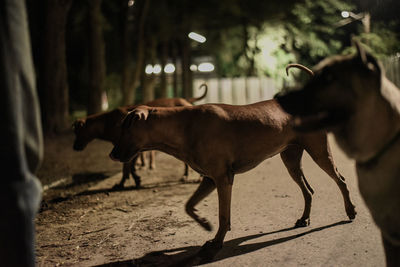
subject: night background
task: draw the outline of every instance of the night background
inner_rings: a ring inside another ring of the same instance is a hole
[[[296,62],[311,67],[325,57],[333,54],[352,53],[351,38],[361,41],[370,52],[382,60],[400,52],[399,19],[400,4],[396,1],[344,1],[340,0],[270,1],[249,0],[245,1],[228,0],[180,1],[149,0],[81,1],[63,0],[27,1],[32,47],[45,134],[54,134],[67,130],[74,118],[127,104],[144,103],[157,97],[190,97],[193,93],[193,80],[198,79],[246,77],[267,77],[273,79],[277,91],[289,84],[298,76],[285,77],[284,69],[287,63]],[[207,38],[203,44],[187,37],[191,31]],[[212,63],[213,71],[203,72],[196,69],[202,63]],[[153,67],[163,70],[168,63],[170,71],[152,72]],[[106,95],[108,105],[104,105]]]

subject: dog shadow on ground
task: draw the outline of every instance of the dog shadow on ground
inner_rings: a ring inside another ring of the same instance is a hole
[[[42,200],[41,207],[39,212],[49,209],[51,205],[57,204],[66,201],[79,197],[100,194],[108,194],[114,192],[132,191],[141,190],[150,190],[158,188],[163,188],[174,187],[178,185],[183,184],[200,183],[197,181],[187,181],[183,182],[178,180],[174,181],[151,183],[145,184],[138,188],[133,185],[121,187],[115,187],[95,189],[89,189],[89,187],[110,177],[115,174],[108,175],[104,173],[82,173],[73,175],[71,181],[66,184],[61,184],[54,187],[50,189],[46,197]]]
[[[174,187],[178,185],[185,184],[190,184],[197,183],[199,182],[194,182],[188,181],[190,182],[172,181],[167,181],[169,182],[164,182],[150,183],[143,185],[142,186],[138,188],[135,186],[130,186],[118,187],[104,188],[92,190],[87,190],[77,194],[75,195],[78,196],[90,195],[99,194],[107,194],[111,192],[133,191],[134,190],[149,190],[159,188],[163,188]]]
[[[114,173],[92,172],[87,173],[78,173],[69,178],[61,179],[56,185],[48,187],[47,189],[43,189],[46,191],[43,196],[41,207],[39,211],[40,212],[47,209],[51,204],[55,204],[66,201],[74,197],[80,192],[84,191],[91,186],[100,182],[114,175]]]
[[[246,236],[226,241],[222,249],[213,255],[209,255],[206,257],[201,257],[199,253],[201,246],[191,246],[150,252],[140,258],[124,261],[120,261],[97,265],[97,267],[112,267],[116,266],[120,267],[145,266],[170,266],[168,267],[195,266],[213,262],[217,262],[227,258],[243,255],[249,253],[271,246],[296,239],[303,236],[337,226],[349,223],[352,221],[340,221],[335,223],[315,228],[299,233],[288,236],[262,242],[240,245],[244,242],[254,239],[273,234],[290,231],[297,228],[295,227],[286,228],[268,233],[263,233]]]

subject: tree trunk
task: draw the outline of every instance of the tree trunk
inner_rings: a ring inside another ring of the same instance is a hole
[[[88,115],[100,112],[102,111],[102,95],[104,91],[104,84],[106,71],[105,68],[105,47],[101,21],[102,17],[101,10],[101,0],[88,0],[88,18],[89,52],[89,90],[87,111]]]
[[[161,68],[162,70],[160,74],[160,90],[161,94],[160,96],[161,98],[165,98],[168,96],[167,85],[167,78],[166,74],[164,70],[167,63],[168,53],[168,43],[164,41],[161,45]]]
[[[125,96],[125,93],[128,92],[131,79],[131,74],[132,70],[131,70],[132,50],[132,41],[131,37],[133,33],[133,25],[131,17],[133,17],[132,12],[133,7],[129,7],[126,0],[121,0],[122,17],[121,28],[122,26],[121,50],[122,67],[121,76],[121,91],[123,96]],[[123,100],[121,104],[126,102]]]
[[[175,70],[173,74],[173,87],[174,97],[178,97],[179,96],[178,85],[178,59],[177,61],[178,47],[177,42],[174,42],[172,48],[172,57],[173,63],[175,67]]]
[[[147,75],[145,74],[143,85],[143,103],[147,103],[148,102],[154,100],[155,96],[155,88],[157,80],[157,78],[155,74]]]
[[[45,134],[51,134],[58,133],[69,127],[69,98],[66,59],[66,52],[65,33],[66,29],[67,15],[73,0],[45,0],[46,8],[43,41],[43,70],[42,74],[44,103],[43,104],[43,126]]]
[[[182,41],[182,51],[181,49],[182,55],[181,54],[182,62],[182,83],[183,91],[182,93],[184,98],[190,98],[192,95],[192,76],[190,68],[191,60],[191,48],[190,43],[188,39],[185,34],[184,38],[185,37]]]
[[[136,14],[139,16],[139,22],[137,26],[137,39],[136,44],[137,42],[136,55],[136,65],[134,69],[133,75],[128,88],[126,88],[127,90],[123,92],[123,104],[131,104],[135,102],[136,89],[139,84],[142,70],[143,72],[144,66],[145,39],[144,33],[145,27],[145,22],[150,4],[150,0],[142,0],[141,7]],[[135,5],[139,5],[139,0],[136,1]]]
[[[157,81],[157,77],[154,73],[149,75],[143,74],[145,72],[141,71],[144,77],[142,86],[143,94],[143,103],[145,103],[154,99],[155,97],[155,86]],[[154,66],[156,58],[156,52],[157,42],[156,38],[151,38],[149,46],[150,62],[153,66]]]

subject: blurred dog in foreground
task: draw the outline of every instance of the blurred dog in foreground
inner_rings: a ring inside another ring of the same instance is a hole
[[[301,161],[304,150],[308,152],[312,158],[336,183],[342,194],[347,215],[350,219],[354,219],[356,215],[354,206],[351,202],[348,189],[343,177],[337,170],[333,162],[325,131],[308,134],[296,133],[289,124],[290,116],[284,112],[275,100],[270,100],[248,105],[238,106],[222,104],[208,104],[188,107],[156,108],[145,106],[138,107],[128,114],[122,124],[122,132],[121,137],[110,154],[111,159],[127,162],[141,151],[156,149],[172,155],[188,164],[195,170],[204,176],[202,182],[186,204],[186,212],[205,229],[211,231],[211,226],[207,219],[199,217],[196,212],[195,206],[216,188],[218,193],[219,209],[219,228],[213,240],[205,243],[199,254],[202,258],[212,258],[221,247],[226,234],[230,229],[231,195],[234,178],[236,174],[245,172],[255,167],[264,160],[277,154],[280,155],[290,175],[299,186],[303,194],[305,204],[302,217],[296,222],[296,226],[307,226],[310,222],[310,214],[313,190],[304,176],[301,165]]]
[[[376,223],[381,230],[386,257],[387,266],[400,266],[400,90],[386,78],[380,65],[374,57],[364,51],[360,44],[356,42],[357,56],[336,56],[325,59],[316,66],[312,78],[302,89],[275,97],[284,110],[293,115],[292,123],[294,128],[299,132],[307,132],[324,129],[332,132],[339,145],[347,155],[355,160],[360,192]]]
[[[74,150],[79,151],[83,150],[87,145],[90,142],[95,139],[99,139],[111,142],[115,144],[118,140],[121,132],[120,123],[126,115],[138,105],[131,105],[118,108],[108,112],[104,112],[88,116],[88,117],[76,120],[73,125],[75,136],[75,140],[73,146]],[[186,106],[192,106],[194,102],[201,100],[206,96],[208,89],[207,84],[202,84],[199,88],[205,87],[204,93],[199,97],[195,98],[191,98],[187,100],[182,98],[161,98],[149,102],[145,104],[154,107],[159,106],[163,107]],[[123,188],[125,182],[129,177],[130,173],[135,181],[137,189],[141,184],[141,180],[139,175],[137,175],[135,166],[138,156],[137,156],[129,162],[123,164],[123,170],[122,168],[123,175],[121,181],[114,188]],[[154,164],[155,160],[154,155],[154,151],[151,151],[150,158],[150,168],[154,168]],[[186,181],[188,174],[188,166],[186,163],[184,174],[181,180]]]

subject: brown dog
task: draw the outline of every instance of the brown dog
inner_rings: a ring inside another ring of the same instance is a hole
[[[321,132],[309,134],[297,134],[289,124],[290,116],[282,110],[275,100],[270,100],[249,105],[239,106],[220,104],[209,104],[187,107],[163,108],[153,108],[146,106],[137,107],[123,120],[121,137],[110,154],[111,159],[127,162],[141,151],[157,149],[172,155],[188,164],[195,170],[204,176],[202,182],[186,204],[186,213],[207,230],[212,230],[209,222],[204,218],[200,218],[195,212],[195,206],[216,188],[218,193],[219,209],[219,228],[214,239],[203,246],[202,253],[209,256],[222,246],[225,235],[230,228],[230,216],[231,192],[235,174],[245,172],[253,168],[266,159],[280,153],[281,157],[291,176],[301,189],[305,202],[303,214],[296,224],[298,226],[307,226],[310,222],[310,213],[313,190],[306,180],[301,167],[301,160],[304,149],[308,152],[316,163],[336,182],[343,196],[346,213],[350,219],[354,219],[356,214],[354,206],[350,199],[349,192],[343,178],[334,165],[327,141],[327,136],[325,132]]]
[[[129,111],[133,110],[138,105],[131,105],[118,108],[111,111],[91,115],[83,119],[76,120],[73,125],[75,136],[75,140],[73,146],[74,150],[80,151],[84,149],[88,143],[95,139],[99,139],[111,142],[115,144],[119,138],[121,132],[119,127],[120,123]],[[204,93],[199,97],[195,98],[191,98],[187,100],[182,98],[170,98],[156,99],[145,104],[154,107],[192,106],[194,102],[201,100],[206,96],[208,89],[207,84],[202,84],[200,88],[204,87],[205,89]],[[141,182],[140,178],[137,174],[135,165],[138,157],[137,156],[129,162],[123,164],[123,175],[120,183],[115,186],[117,188],[122,188],[130,173],[135,181],[136,187],[140,187]],[[184,181],[188,178],[188,166],[185,162],[185,170],[182,179]],[[154,164],[154,154],[150,154],[150,162]]]
[[[336,56],[325,59],[315,67],[314,77],[300,90],[291,92],[285,95],[277,96],[277,100],[285,110],[294,115],[293,126],[301,133],[324,129],[332,131],[338,143],[347,155],[355,160],[360,192],[382,234],[386,257],[387,266],[400,266],[400,90],[385,77],[382,68],[375,58],[365,52],[359,44],[355,43],[358,52],[356,56]]]

